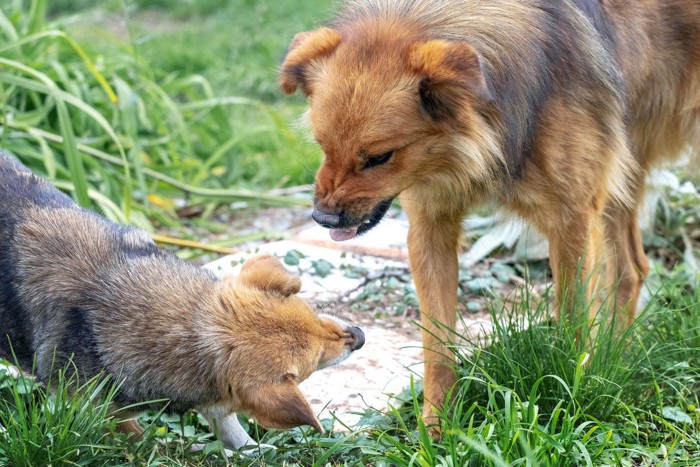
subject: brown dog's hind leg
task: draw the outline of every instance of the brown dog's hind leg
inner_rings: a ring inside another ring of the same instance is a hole
[[[630,325],[634,319],[638,298],[645,278],[649,269],[649,263],[643,248],[641,232],[638,223],[636,210],[615,206],[608,206],[606,213],[606,236],[614,257],[614,267],[611,292],[616,294],[614,302],[619,310],[624,314],[620,316],[620,324]]]
[[[452,387],[456,380],[454,369],[455,359],[453,353],[443,344],[453,341],[452,331],[455,327],[456,319],[458,275],[458,252],[462,232],[461,225],[461,215],[436,215],[428,212],[418,203],[404,201],[403,206],[408,215],[410,223],[408,242],[411,267],[417,290],[420,305],[425,366],[424,383],[424,401],[423,418],[427,424],[437,425],[439,421],[435,414],[435,408],[441,409],[445,399],[445,395]],[[439,433],[439,427],[434,426],[431,431],[435,434]]]
[[[592,206],[590,209],[570,215],[567,221],[555,223],[555,227],[548,232],[548,236],[550,244],[550,259],[557,295],[558,302],[557,313],[563,308],[569,313],[577,313],[576,306],[584,304],[588,306],[589,321],[592,322],[599,308],[593,303],[588,303],[596,294],[602,286],[606,286],[609,281],[605,279],[603,262],[605,258],[604,225],[600,214]],[[583,297],[578,297],[580,293],[584,293]],[[583,304],[579,299],[583,298]]]

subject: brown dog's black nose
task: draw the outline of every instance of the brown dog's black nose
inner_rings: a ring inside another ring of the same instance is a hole
[[[353,345],[350,350],[355,351],[363,347],[365,340],[365,336],[363,331],[358,327],[353,326],[349,329],[354,339]]]
[[[313,220],[323,227],[326,228],[333,228],[337,227],[340,223],[340,214],[319,210],[318,208],[314,208],[312,215]]]

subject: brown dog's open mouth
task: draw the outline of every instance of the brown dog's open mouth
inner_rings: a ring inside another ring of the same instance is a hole
[[[347,227],[330,228],[330,236],[333,241],[344,241],[349,240],[370,230],[376,226],[382,219],[390,207],[394,199],[395,198],[389,198],[377,204],[370,214],[363,219],[359,225]]]

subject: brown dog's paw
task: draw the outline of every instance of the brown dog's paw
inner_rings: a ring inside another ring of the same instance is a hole
[[[301,280],[296,276],[288,272],[279,260],[275,256],[269,255],[260,255],[249,258],[243,265],[240,274],[235,280],[241,284],[264,291],[277,292],[286,297],[299,292],[301,288]]]
[[[425,402],[423,412],[421,417],[424,424],[427,429],[429,434],[434,438],[432,439],[438,440],[441,436],[441,421],[435,412],[434,408],[432,404]]]

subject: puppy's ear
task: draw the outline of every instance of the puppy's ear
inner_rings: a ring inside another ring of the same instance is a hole
[[[254,288],[265,291],[277,292],[286,297],[299,292],[301,288],[301,280],[296,276],[288,272],[279,260],[275,257],[271,255],[259,255],[249,258],[243,265],[240,273],[236,280],[239,283]]]
[[[321,434],[325,431],[310,405],[301,393],[291,375],[280,383],[271,384],[261,387],[251,388],[243,395],[242,400],[248,413],[256,418],[259,423],[265,427],[287,429],[302,425],[309,425],[313,427]]]
[[[285,94],[293,94],[299,87],[307,96],[311,93],[308,84],[308,68],[313,60],[329,55],[337,48],[341,38],[338,32],[329,28],[323,27],[311,32],[303,32],[296,34],[289,46],[287,55],[281,67],[278,80],[280,87]]]
[[[415,44],[410,53],[410,62],[412,69],[421,76],[419,91],[422,105],[428,114],[436,121],[455,116],[466,94],[483,101],[489,101],[493,99],[485,76],[482,58],[474,48],[465,42],[454,42],[442,40],[431,40]]]

